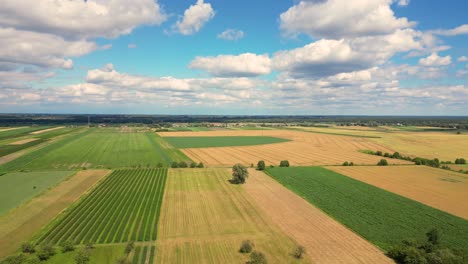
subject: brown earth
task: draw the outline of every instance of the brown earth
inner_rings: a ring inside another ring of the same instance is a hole
[[[110,170],[87,170],[79,172],[73,176],[57,185],[56,187],[33,199],[29,202],[8,213],[0,218],[0,259],[17,251],[23,242],[31,240],[34,234],[46,225],[63,210],[65,209],[105,176],[109,174]]]
[[[60,127],[55,127],[43,130],[36,131],[29,133],[31,134],[35,134],[33,135],[40,134],[54,130],[60,129],[65,127],[63,126],[58,126]]]
[[[284,233],[288,234],[300,244],[306,248],[308,258],[314,263],[345,263],[349,264],[356,263],[367,263],[371,264],[380,263],[395,263],[388,258],[380,250],[327,215],[323,212],[280,184],[270,177],[259,171],[253,170],[249,170],[250,174],[248,183],[243,186],[247,192],[256,203],[280,228]]]
[[[8,144],[11,145],[21,145],[34,141],[38,140],[38,138],[29,138],[25,139],[17,141],[10,143]]]
[[[468,204],[463,201],[468,201],[468,175],[450,171],[423,166],[391,166],[387,167],[371,166],[361,166],[347,167],[338,166],[326,168],[344,175],[409,198],[468,220]]]

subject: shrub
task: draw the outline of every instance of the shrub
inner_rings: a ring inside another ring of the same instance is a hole
[[[262,159],[261,161],[258,161],[257,165],[257,169],[260,170],[264,170],[265,168],[265,163]]]
[[[244,240],[241,245],[240,250],[239,248],[239,252],[244,253],[251,253],[253,248],[253,243],[249,240]]]
[[[354,166],[354,164],[355,163],[351,162],[350,161],[349,166]]]
[[[197,163],[193,162],[190,164],[190,168],[196,168],[197,167]]]
[[[180,161],[182,162],[178,162],[180,163],[178,164],[180,168],[187,168],[188,166],[188,164],[184,161]]]
[[[66,252],[74,251],[75,250],[75,246],[73,242],[69,241],[65,241],[61,243],[62,251],[63,252],[65,253]]]
[[[296,247],[293,255],[294,255],[295,258],[300,259],[302,258],[306,251],[304,247],[299,245],[299,246]]]
[[[174,161],[173,163],[172,161],[171,168],[178,168],[179,167],[179,163],[178,163]]]
[[[388,153],[386,153],[385,152],[384,157],[386,157],[390,158],[392,156]]]
[[[248,173],[247,168],[240,164],[237,164],[232,167],[232,175],[233,177],[232,182],[236,184],[241,184],[245,183],[245,182],[248,177]]]
[[[466,160],[463,158],[458,158],[455,160],[455,164],[466,164]]]
[[[55,249],[52,244],[42,244],[37,251],[37,257],[42,261],[47,260],[54,255],[55,255]]]
[[[162,168],[164,166],[163,163],[159,162],[157,165],[157,168]]]
[[[76,264],[85,264],[89,263],[90,259],[90,255],[89,251],[85,249],[80,249],[74,259]]]
[[[4,259],[1,263],[4,264],[21,264],[26,262],[27,258],[24,254],[18,254],[20,255],[10,256]]]
[[[35,248],[34,244],[30,242],[27,242],[22,244],[21,249],[23,253],[33,253],[35,252]]]
[[[382,156],[382,154],[383,156],[382,151],[377,151],[376,150],[375,155]]]
[[[289,167],[290,165],[288,160],[282,160],[281,162],[280,160],[280,165],[278,166],[283,167]]]
[[[204,168],[204,164],[201,162],[196,166],[199,168]]]
[[[400,152],[395,152],[392,156],[392,158],[398,159],[402,158],[400,154],[398,153]]]
[[[261,252],[257,251],[253,251],[250,255],[250,264],[267,264],[267,261],[265,255]]]
[[[349,166],[349,164],[346,160],[342,165],[343,166]]]
[[[376,164],[379,166],[387,166],[388,164],[388,163],[386,159],[382,159]]]

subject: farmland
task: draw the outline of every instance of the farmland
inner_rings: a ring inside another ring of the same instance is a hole
[[[113,128],[105,129],[92,128],[85,130],[78,134],[68,137],[41,149],[23,156],[3,166],[0,166],[0,170],[17,170],[21,169],[36,170],[41,170],[52,169],[63,170],[79,168],[104,168],[127,167],[156,167],[159,163],[167,165],[174,160],[179,161],[184,160],[188,161],[190,160],[176,149],[163,148],[158,142],[159,138],[153,133],[149,132],[139,133],[141,132],[125,133]]]
[[[458,173],[424,166],[404,166],[392,167],[362,166],[350,167],[337,166],[333,167],[329,167],[329,169],[358,180],[409,198],[468,220],[468,205],[459,201],[468,201],[468,175]]]
[[[11,211],[7,214],[0,216],[0,258],[1,258],[16,251],[23,242],[31,239],[41,228],[45,226],[55,217],[79,198],[85,192],[93,186],[110,172],[106,170],[89,170],[82,171],[63,181],[53,188],[34,198],[30,201]]]
[[[8,173],[0,177],[0,215],[2,215],[8,211],[51,187],[73,173],[70,171],[57,171],[49,172],[22,172]]]
[[[435,227],[442,231],[444,235],[442,245],[453,248],[467,250],[468,238],[462,234],[468,233],[468,221],[378,188],[320,167],[298,167],[296,168],[269,168],[267,172],[276,180],[328,214],[363,237],[382,248],[387,249],[405,239],[423,240],[425,232]]]
[[[194,148],[215,147],[238,146],[261,145],[266,144],[279,143],[289,141],[285,139],[263,136],[241,136],[237,137],[235,136],[231,137],[227,136],[228,137],[166,137],[165,140],[166,140],[175,147],[180,148]]]
[[[200,137],[201,141],[206,136],[215,137],[234,136],[238,137],[247,136],[265,136],[281,138],[291,140],[288,142],[251,146],[196,148],[186,148],[181,150],[194,161],[201,162],[210,166],[231,166],[236,163],[241,163],[245,165],[255,164],[259,160],[263,160],[268,164],[278,165],[281,160],[287,159],[293,165],[334,165],[341,164],[345,161],[352,161],[356,164],[362,164],[375,165],[380,159],[379,157],[360,153],[359,150],[372,149],[381,149],[388,152],[393,152],[392,149],[372,142],[367,138],[352,137],[312,133],[290,130],[268,130],[260,131],[250,130],[242,131],[237,131],[184,132],[163,132],[159,133],[163,138],[170,137]],[[411,164],[410,162],[399,160],[390,159],[388,163],[395,164]]]
[[[72,207],[61,217],[54,222],[50,229],[43,233],[38,240],[39,243],[48,242],[56,244],[62,241],[73,241],[80,244],[89,241],[97,243],[113,243],[124,242],[132,240],[143,241],[155,240],[157,235],[157,225],[159,217],[159,210],[162,199],[167,173],[167,169],[137,169],[135,170],[117,170],[110,175],[94,190],[76,205]]]
[[[238,252],[239,247],[242,241],[248,239],[252,240],[257,248],[265,253],[270,263],[294,263],[294,259],[289,255],[294,246],[294,242],[279,230],[257,207],[253,201],[249,200],[242,186],[229,184],[230,174],[228,169],[215,169],[171,169],[169,172],[159,228],[157,246],[156,263],[243,263],[247,260],[246,256]]]

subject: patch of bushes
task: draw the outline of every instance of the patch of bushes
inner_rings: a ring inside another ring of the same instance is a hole
[[[65,241],[61,243],[62,251],[63,252],[65,253],[66,252],[74,251],[75,250],[75,246],[73,242],[69,241]]]
[[[39,260],[43,261],[47,260],[54,255],[55,255],[56,252],[54,246],[51,244],[47,243],[40,246],[36,254]]]
[[[264,161],[263,160],[259,160],[261,161],[258,161],[257,165],[257,169],[260,170],[265,170],[265,168],[266,166]]]
[[[241,246],[239,250],[240,253],[251,253],[253,249],[253,243],[249,240],[244,240],[241,245]]]
[[[341,165],[344,166],[354,166],[354,164],[355,163],[346,161]]]
[[[282,160],[281,162],[280,160],[280,165],[278,166],[283,167],[289,167],[290,165],[288,160]]]
[[[247,263],[252,264],[266,264],[268,263],[265,255],[261,252],[257,251],[253,251],[250,255],[250,261]]]
[[[295,258],[300,259],[301,259],[306,252],[305,247],[298,245],[295,249],[293,254]]]
[[[458,158],[455,160],[455,164],[466,164],[466,160],[463,158]]]
[[[376,164],[379,166],[387,166],[388,164],[388,163],[386,159],[382,159]]]

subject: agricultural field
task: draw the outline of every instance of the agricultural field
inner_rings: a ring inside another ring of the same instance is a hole
[[[45,170],[49,169],[66,170],[80,168],[110,168],[133,167],[155,167],[160,164],[168,166],[173,160],[180,161],[190,161],[191,160],[174,148],[170,149],[167,143],[163,148],[160,143],[161,139],[154,133],[150,132],[146,132],[142,133],[136,132],[127,133],[115,128],[92,128],[86,129],[82,132],[54,143],[39,150],[28,154],[21,157],[0,167],[0,172],[3,168],[4,171],[24,169],[29,170]]]
[[[254,136],[266,136],[287,139],[289,142],[252,146],[230,147],[192,148],[186,148],[181,151],[195,161],[202,162],[206,165],[211,166],[231,166],[237,163],[241,163],[245,165],[256,164],[259,160],[263,160],[268,164],[278,165],[281,160],[287,159],[293,165],[336,165],[341,164],[346,161],[361,164],[374,165],[382,158],[376,156],[360,153],[359,150],[372,149],[381,149],[393,153],[392,149],[375,143],[366,138],[331,135],[305,132],[290,130],[279,130],[249,131],[222,131],[200,132],[162,132],[158,133],[164,138],[169,137],[199,137],[203,140],[204,137],[231,137]],[[389,159],[389,164],[413,164],[410,162],[393,159]]]
[[[0,215],[2,215],[14,208],[27,201],[51,187],[55,185],[75,172],[69,171],[46,171],[44,172],[18,172],[8,173],[0,177]]]
[[[45,226],[62,211],[78,199],[87,191],[103,178],[111,171],[103,170],[88,170],[81,171],[63,181],[54,187],[17,208],[4,215],[0,216],[0,259],[15,252],[23,242],[31,239],[39,230]]]
[[[424,234],[435,227],[443,233],[441,245],[467,252],[468,237],[463,234],[468,234],[468,221],[439,210],[398,195],[320,167],[277,168],[268,168],[267,173],[279,182],[328,214],[364,238],[385,250],[397,244],[406,239],[424,240]]]
[[[392,167],[370,166],[355,166],[351,167],[337,166],[326,168],[341,174],[372,185],[392,192],[425,204],[468,220],[468,204],[459,201],[468,201],[468,175],[462,174],[455,172],[424,166],[398,166]]]
[[[286,139],[264,136],[227,136],[225,137],[165,137],[164,139],[175,147],[180,148],[197,148],[216,147],[239,146],[262,145],[267,144],[280,143],[290,141]]]
[[[90,259],[89,264],[115,264],[119,258],[120,258],[124,255],[124,251],[125,245],[122,245],[95,245],[93,249],[90,250]],[[61,253],[55,255],[47,261],[41,263],[48,264],[77,264],[74,258],[77,253],[78,249],[73,252]]]
[[[131,241],[148,241],[155,240],[157,236],[157,227],[159,216],[159,211],[166,181],[167,169],[124,169],[115,171],[110,175],[88,195],[78,203],[70,208],[60,217],[54,221],[51,226],[38,237],[37,242],[42,243],[47,242],[58,244],[63,241],[73,241],[78,244],[90,241],[96,243],[117,243]]]
[[[326,214],[283,186],[263,172],[251,169],[249,175],[248,183],[244,186],[248,194],[265,213],[281,228],[283,232],[290,235],[300,244],[304,246],[312,263],[393,263],[379,249],[351,231]]]
[[[156,250],[156,246],[152,245],[151,246],[147,245],[143,246],[138,246],[135,248],[135,252],[133,253],[132,264],[139,264],[154,263],[155,256]]]
[[[239,248],[243,240],[249,239],[255,244],[255,248],[265,253],[269,263],[293,263],[298,262],[290,255],[296,244],[271,222],[269,217],[262,213],[253,201],[249,199],[243,186],[232,184],[228,181],[231,177],[229,169],[209,168],[207,169],[170,169],[162,208],[156,250],[156,263],[245,263],[248,259],[246,255],[239,253]],[[306,258],[300,262],[307,262]]]

